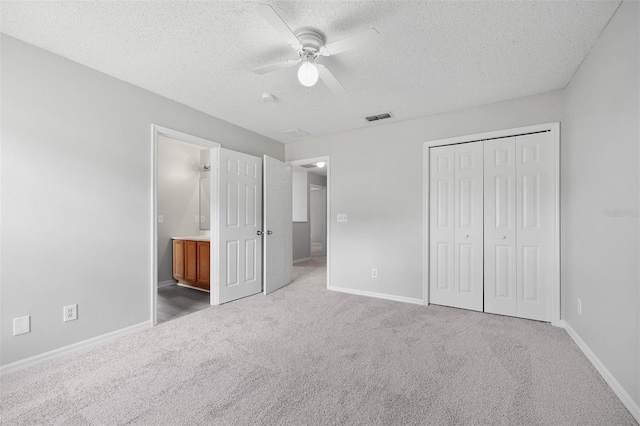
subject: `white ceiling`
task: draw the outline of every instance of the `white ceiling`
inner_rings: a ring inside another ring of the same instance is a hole
[[[308,25],[323,30],[329,43],[373,27],[381,34],[380,43],[319,60],[325,64],[348,90],[344,95],[334,95],[320,82],[306,92],[296,79],[296,67],[261,76],[250,72],[255,67],[289,59],[297,59],[297,55],[255,11],[256,1],[58,2],[2,1],[1,32],[284,143],[296,140],[280,132],[300,127],[313,137],[496,102],[564,88],[619,5],[620,0],[608,1],[320,1],[268,1],[293,30]],[[363,117],[390,111],[395,118],[369,124]],[[266,92],[276,95],[276,103],[263,103],[260,96]]]

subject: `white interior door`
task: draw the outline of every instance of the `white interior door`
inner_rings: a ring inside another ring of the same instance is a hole
[[[292,238],[292,177],[291,166],[266,155],[264,159],[264,233],[263,239],[264,243],[264,293],[268,294],[292,282]]]
[[[455,145],[454,149],[455,165],[454,214],[455,225],[454,278],[455,282],[453,306],[470,310],[483,311],[483,209],[483,171],[484,155],[482,141]]]
[[[550,146],[550,132],[544,132],[515,137],[516,164],[517,257],[517,317],[546,321],[550,321],[549,293],[552,259],[552,246],[551,233],[553,217],[553,189],[550,176],[552,168]]]
[[[516,316],[517,312],[516,289],[516,192],[515,170],[516,170],[515,137],[504,138],[489,140],[484,142],[484,259],[484,304],[485,312],[507,315]]]
[[[213,197],[218,203],[212,203],[213,221],[215,227],[211,243],[212,247],[214,304],[220,304],[258,293],[262,290],[262,242],[259,235],[262,225],[262,159],[260,158],[222,148],[216,148],[211,151],[216,169],[214,173],[216,181],[211,183],[216,187],[217,193]]]
[[[429,277],[430,303],[449,306],[454,306],[455,297],[454,292],[454,260],[455,252],[454,248],[455,236],[454,203],[454,171],[455,167],[454,154],[455,150],[454,145],[430,148],[430,200],[429,227],[430,231],[429,262]]]

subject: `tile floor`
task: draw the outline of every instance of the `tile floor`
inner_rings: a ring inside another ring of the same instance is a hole
[[[210,293],[175,285],[163,287],[158,290],[157,307],[157,317],[158,323],[162,323],[206,308],[210,307]]]

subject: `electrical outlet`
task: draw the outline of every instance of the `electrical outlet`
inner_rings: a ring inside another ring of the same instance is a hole
[[[72,304],[74,305],[69,305],[64,307],[63,310],[63,322],[66,322],[79,319],[78,318],[77,313],[77,304]]]
[[[376,268],[373,268],[372,271],[372,276],[373,278],[377,278],[378,276],[378,272]]]
[[[163,215],[158,215],[158,223],[162,223],[164,222],[164,218]]]
[[[582,315],[582,303],[580,298],[578,298],[577,301],[577,310],[578,314]]]
[[[22,316],[24,317],[13,318],[13,335],[16,336],[21,334],[30,333],[30,316]]]
[[[348,217],[347,214],[338,214],[337,217],[337,222],[346,222],[348,221]]]
[[[197,215],[195,217],[195,222],[198,223],[200,222],[200,217],[201,216]]]

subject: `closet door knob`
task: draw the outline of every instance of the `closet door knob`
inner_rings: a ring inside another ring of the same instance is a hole
[[[501,236],[501,239],[506,239],[506,236],[502,235],[504,236]]]
[[[273,234],[273,232],[269,230],[267,231],[267,235],[269,235]]]
[[[467,234],[466,233],[465,238],[469,238],[469,235]]]
[[[263,235],[263,232],[259,230],[257,232],[258,237],[259,236]]]

